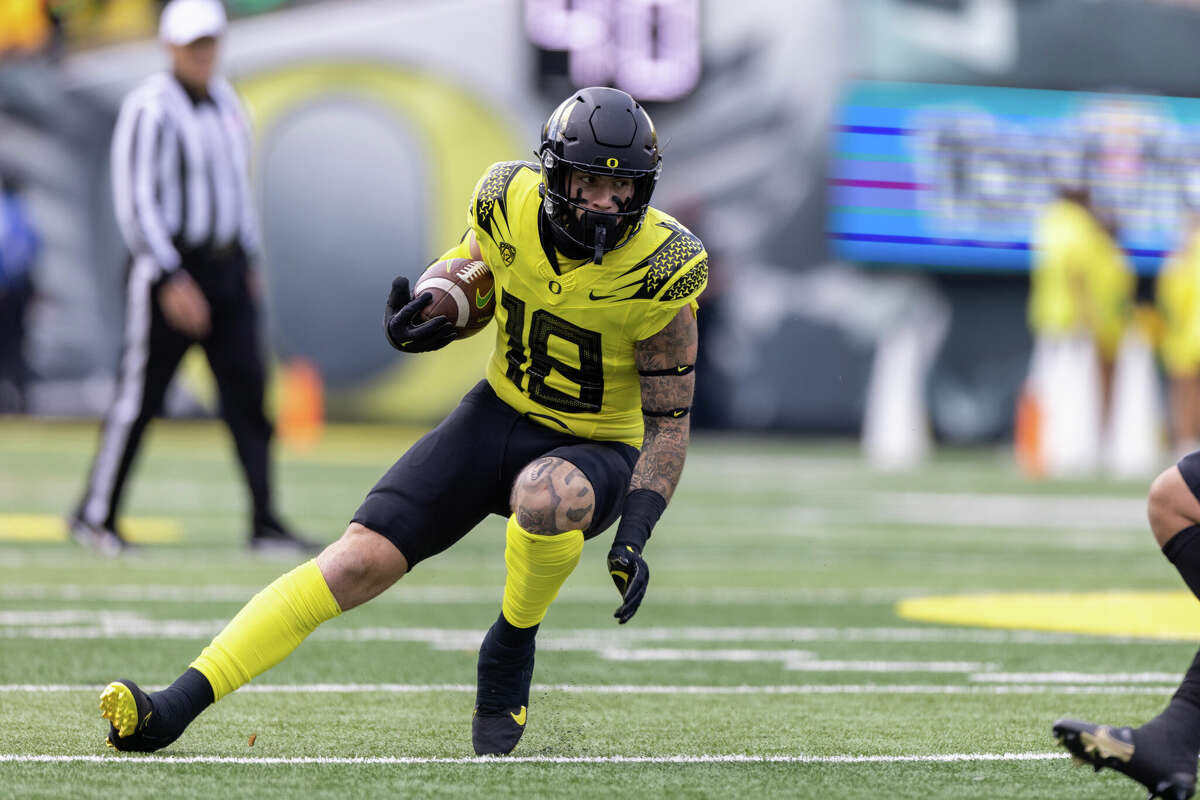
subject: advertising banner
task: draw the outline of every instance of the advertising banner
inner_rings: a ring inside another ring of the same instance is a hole
[[[853,261],[916,265],[951,270],[1028,270],[1030,262],[1030,236],[1038,215],[1060,190],[1087,190],[1101,219],[1114,229],[1138,272],[1151,275],[1180,237],[1184,211],[1200,208],[1200,99],[986,87],[883,82],[849,83],[836,123],[832,154],[830,239],[838,256]]]

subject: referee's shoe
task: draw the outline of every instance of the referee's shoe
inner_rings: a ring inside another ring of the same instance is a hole
[[[263,553],[317,553],[323,550],[322,546],[299,536],[273,515],[266,515],[255,519],[253,530],[249,542],[251,550]]]
[[[114,557],[119,555],[129,548],[129,543],[116,529],[101,525],[93,525],[83,520],[80,515],[74,514],[68,518],[67,525],[71,538],[81,545],[105,556]]]

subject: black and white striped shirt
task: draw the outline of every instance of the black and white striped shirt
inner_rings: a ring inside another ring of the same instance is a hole
[[[248,255],[259,250],[259,237],[248,178],[250,135],[249,123],[234,90],[223,77],[211,79],[207,98],[195,102],[172,74],[162,73],[151,76],[127,96],[121,107],[113,137],[111,156],[113,197],[117,220],[126,244],[135,257],[149,256],[157,267],[156,275],[178,269],[183,254],[199,248],[223,248],[238,240]]]

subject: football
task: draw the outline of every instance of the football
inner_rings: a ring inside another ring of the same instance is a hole
[[[413,289],[413,296],[417,297],[426,291],[432,294],[433,300],[421,310],[422,319],[429,319],[443,314],[458,330],[459,338],[466,338],[485,328],[491,320],[495,309],[494,282],[489,267],[482,261],[463,258],[453,258],[431,264],[417,281]]]

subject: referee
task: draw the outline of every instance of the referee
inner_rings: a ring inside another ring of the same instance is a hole
[[[233,436],[253,504],[252,548],[314,549],[278,521],[272,507],[269,472],[269,443],[273,428],[264,414],[264,367],[258,341],[258,277],[249,263],[260,247],[248,180],[249,125],[231,84],[214,73],[218,42],[227,21],[220,0],[171,0],[162,13],[159,32],[170,53],[172,72],[152,75],[124,99],[115,128],[111,156],[113,195],[119,229],[130,252],[124,333],[115,398],[107,414],[84,496],[69,521],[74,539],[111,555],[127,546],[115,522],[123,491],[147,424],[161,410],[166,389],[185,352],[196,342],[204,349],[219,388],[221,413]]]

